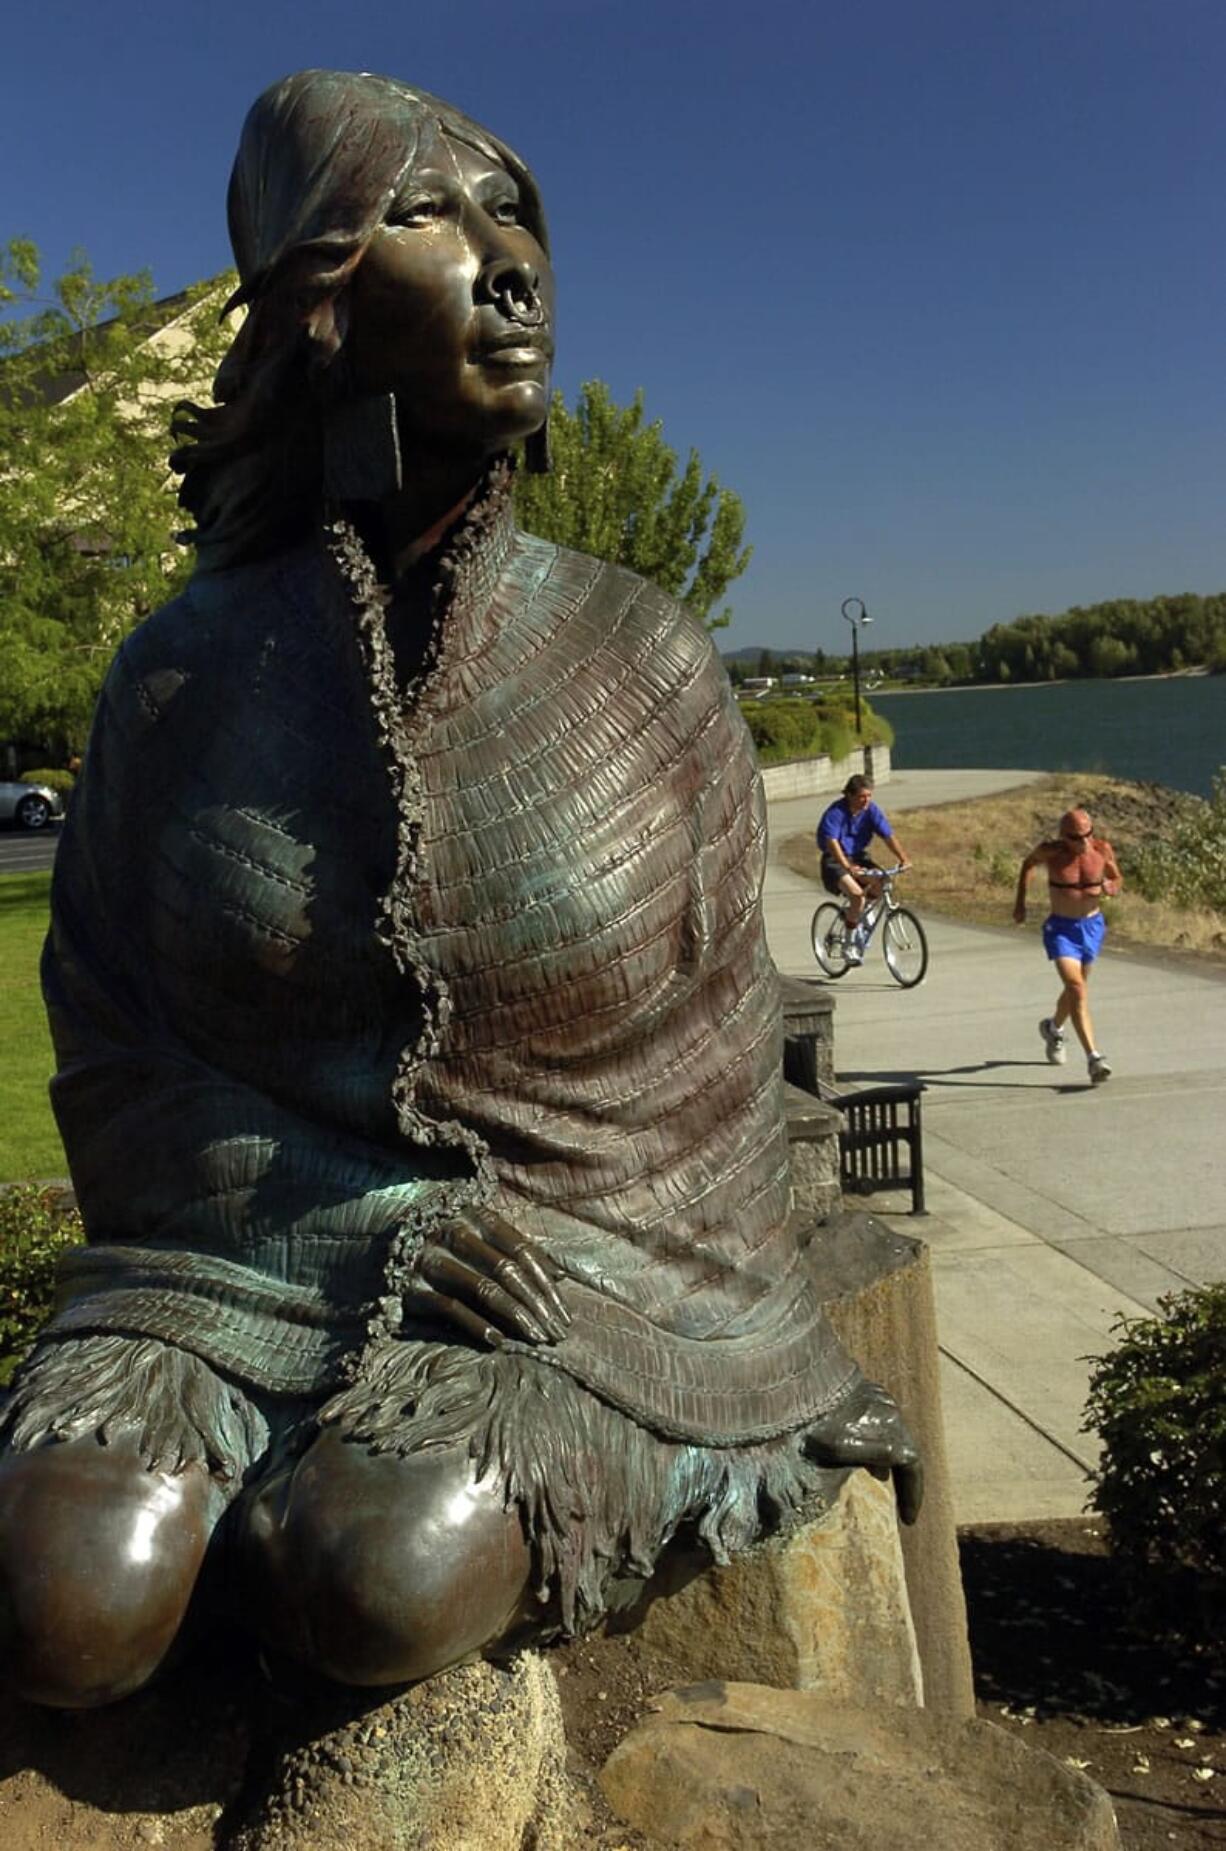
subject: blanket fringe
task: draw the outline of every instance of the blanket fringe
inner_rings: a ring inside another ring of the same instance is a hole
[[[236,1384],[221,1377],[199,1357],[150,1338],[111,1333],[59,1339],[39,1345],[19,1371],[0,1412],[0,1435],[15,1452],[92,1436],[103,1446],[134,1430],[144,1465],[151,1471],[181,1473],[188,1465],[201,1464],[221,1482],[237,1485],[268,1446],[270,1428],[262,1412]]]
[[[817,1465],[804,1454],[804,1433],[745,1448],[710,1448],[664,1440],[601,1400],[573,1379],[516,1350],[481,1353],[455,1346],[400,1340],[367,1353],[362,1378],[326,1402],[317,1419],[373,1451],[406,1455],[464,1445],[478,1475],[499,1474],[508,1504],[518,1504],[534,1553],[535,1592],[550,1614],[543,1637],[572,1637],[594,1627],[608,1611],[620,1581],[649,1578],[666,1546],[683,1527],[693,1530],[717,1563],[806,1515],[829,1508],[846,1473]]]

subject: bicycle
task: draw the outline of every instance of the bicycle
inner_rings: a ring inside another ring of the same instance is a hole
[[[925,931],[915,914],[895,899],[892,886],[904,867],[900,864],[891,868],[870,870],[882,879],[881,897],[867,902],[858,928],[861,952],[866,953],[883,918],[882,944],[885,962],[891,976],[903,988],[916,987],[924,978],[928,965],[928,946]],[[835,980],[842,977],[857,961],[848,958],[849,931],[846,920],[847,903],[830,900],[816,907],[811,924],[811,940],[815,959],[824,973]]]

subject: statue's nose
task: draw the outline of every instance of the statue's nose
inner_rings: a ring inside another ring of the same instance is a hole
[[[494,304],[510,319],[524,325],[538,325],[544,320],[544,309],[540,294],[540,280],[538,271],[525,261],[501,257],[485,266],[478,280],[478,293],[484,299]]]

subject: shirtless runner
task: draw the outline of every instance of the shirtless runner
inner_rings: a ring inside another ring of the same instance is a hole
[[[1097,1085],[1110,1077],[1112,1068],[1095,1046],[1087,989],[1090,967],[1100,951],[1106,935],[1106,922],[1101,911],[1101,898],[1118,893],[1123,882],[1110,842],[1094,837],[1091,819],[1084,809],[1073,809],[1061,816],[1059,839],[1038,844],[1022,862],[1013,916],[1017,924],[1025,923],[1027,886],[1033,868],[1046,867],[1052,908],[1042,930],[1046,956],[1056,964],[1063,986],[1054,1015],[1039,1021],[1049,1063],[1062,1065],[1066,1058],[1064,1023],[1070,1019],[1086,1054],[1090,1081]]]

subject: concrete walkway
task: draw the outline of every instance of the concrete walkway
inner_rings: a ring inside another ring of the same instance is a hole
[[[923,1078],[928,1218],[912,1222],[904,1196],[875,1198],[874,1208],[932,1247],[943,1358],[943,1389],[958,1521],[1021,1520],[1082,1513],[1095,1453],[1094,1439],[1080,1430],[1091,1356],[1111,1347],[1113,1318],[1152,1312],[1160,1294],[1226,1275],[1226,1169],[1220,1154],[1226,1126],[1226,974],[1201,963],[1109,948],[1092,979],[1092,1007],[1099,1044],[1116,1069],[1108,1084],[1090,1090],[1081,1053],[1071,1035],[1067,1066],[1049,1067],[1036,1029],[1057,993],[1035,931],[968,927],[926,918],[932,960],[924,985],[904,993],[889,978],[876,940],[865,965],[836,984],[835,1062],[848,1086],[914,1075]],[[765,891],[768,934],[779,970],[791,976],[816,976],[807,932],[818,889],[772,858]],[[900,772],[877,794],[889,814],[1029,782],[1033,772]],[[805,800],[771,806],[771,844],[815,824],[818,802]],[[1043,914],[1037,883],[1033,914]]]

